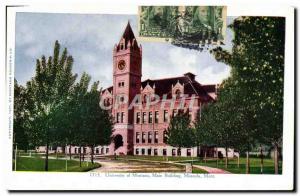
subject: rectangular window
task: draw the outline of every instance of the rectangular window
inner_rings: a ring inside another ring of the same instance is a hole
[[[163,143],[167,143],[168,135],[167,136],[167,131],[164,131],[163,134]]]
[[[176,149],[172,149],[172,156],[176,156]]]
[[[168,111],[166,110],[164,110],[164,122],[168,122]]]
[[[137,112],[136,115],[136,124],[140,124],[140,112]]]
[[[154,143],[158,143],[158,133],[159,132],[155,131],[155,138]]]
[[[158,123],[159,121],[159,112],[157,111],[155,111],[155,123]]]
[[[120,113],[117,113],[116,119],[116,123],[119,123],[120,121]]]
[[[144,155],[145,153],[145,149],[141,149],[141,154]]]
[[[167,150],[165,149],[163,149],[163,156],[166,156],[167,154]]]
[[[151,149],[148,149],[148,155],[151,155]]]
[[[121,112],[121,123],[123,123],[125,118],[125,116],[124,112]]]
[[[187,156],[191,156],[191,149],[187,149]]]
[[[148,121],[150,123],[152,123],[152,112],[149,112]]]
[[[154,155],[158,155],[158,150],[156,149],[154,149]]]
[[[173,116],[174,118],[177,114],[177,110],[175,108],[173,111]]]
[[[148,143],[152,143],[152,132],[148,132]]]
[[[118,85],[118,87],[124,87],[124,82],[119,82]]]
[[[146,139],[146,133],[144,132],[142,132],[142,143],[145,143]]]
[[[136,152],[136,155],[139,155],[139,149],[137,147],[135,154]]]
[[[142,123],[144,124],[146,121],[146,112],[143,112],[142,115]]]
[[[180,156],[181,156],[181,149],[178,149],[177,151],[177,155]]]
[[[106,148],[106,154],[110,153],[109,152],[109,148]]]
[[[139,143],[140,141],[140,133],[138,132],[136,132],[136,143]]]

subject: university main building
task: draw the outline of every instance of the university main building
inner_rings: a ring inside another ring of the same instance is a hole
[[[104,106],[112,106],[111,111],[115,121],[111,145],[104,150],[100,149],[99,152],[118,155],[122,154],[145,155],[174,156],[196,156],[200,153],[198,148],[183,148],[179,149],[166,144],[166,130],[172,116],[176,115],[179,109],[187,110],[188,107],[192,122],[200,112],[201,105],[215,100],[216,94],[216,90],[215,85],[202,85],[195,80],[195,75],[191,73],[187,73],[179,77],[157,79],[153,80],[149,79],[141,82],[142,72],[142,47],[137,42],[129,23],[128,24],[119,43],[113,48],[113,86],[102,91],[101,98]]]
[[[157,79],[153,80],[149,79],[141,82],[142,72],[142,47],[137,42],[129,23],[128,23],[119,43],[114,46],[113,53],[113,86],[103,90],[101,93],[101,105],[110,111],[115,121],[111,144],[108,146],[96,146],[94,153],[96,155],[130,155],[175,156],[204,156],[204,148],[209,157],[225,156],[225,149],[213,146],[207,147],[182,148],[180,149],[166,144],[167,129],[171,118],[177,114],[179,110],[189,112],[191,120],[194,121],[199,113],[201,116],[201,108],[204,104],[216,100],[217,85],[203,85],[195,80],[195,75],[189,72],[177,77]],[[79,154],[80,151],[84,153],[91,153],[89,147],[84,147],[80,150],[78,146],[66,146],[65,153]],[[238,154],[232,149],[228,149],[228,157],[238,156]],[[40,152],[45,151],[45,147],[40,147],[36,150]],[[63,151],[62,149],[57,151]]]

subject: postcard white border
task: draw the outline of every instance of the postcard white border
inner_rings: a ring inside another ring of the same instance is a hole
[[[6,188],[10,190],[293,190],[294,158],[294,12],[293,8],[286,5],[277,3],[271,4],[253,3],[233,4],[229,1],[218,2],[216,1],[188,1],[172,1],[173,5],[227,5],[227,16],[234,16],[244,15],[255,16],[282,16],[286,17],[286,32],[284,94],[284,119],[283,142],[283,175],[254,175],[232,174],[228,175],[224,174],[214,175],[216,178],[172,178],[168,177],[158,178],[147,178],[131,177],[127,178],[113,177],[105,177],[104,172],[97,177],[91,177],[89,173],[46,173],[24,172],[12,172],[11,164],[12,158],[11,154],[12,138],[9,138],[8,123],[6,120],[4,126],[5,133],[4,144],[5,153],[3,155],[6,184]],[[77,13],[88,13],[99,14],[103,13],[124,14],[136,14],[138,11],[138,5],[149,5],[150,2],[144,1],[121,2],[116,3],[114,0],[102,2],[90,1],[90,4],[81,2],[76,0],[68,3],[61,3],[55,0],[47,5],[34,3],[30,4],[25,1],[16,1],[17,5],[30,5],[25,7],[11,7],[7,9],[7,55],[12,48],[12,56],[14,53],[15,43],[15,13],[20,11],[25,12]],[[169,5],[168,1],[151,1],[151,5]],[[8,96],[6,98],[6,112],[5,120],[12,116],[8,112]],[[6,88],[6,96],[9,92],[14,88]],[[9,77],[9,71],[14,71],[13,66],[11,70],[7,69],[7,77]],[[10,67],[7,63],[5,67]],[[11,62],[14,63],[14,57]]]

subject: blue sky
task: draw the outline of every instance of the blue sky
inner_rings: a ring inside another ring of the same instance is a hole
[[[73,71],[81,75],[84,71],[91,75],[93,81],[100,80],[100,86],[106,88],[112,84],[112,51],[114,44],[118,43],[129,19],[135,35],[137,35],[137,15],[113,15],[91,14],[64,14],[42,13],[17,13],[16,22],[16,51],[15,76],[20,84],[25,84],[34,75],[36,59],[44,55],[48,56],[52,55],[55,40],[59,41],[62,48],[67,47],[68,51],[74,58],[74,62]],[[200,52],[178,47],[167,43],[151,42],[139,42],[143,48],[143,63],[142,67],[143,73],[142,80],[149,79],[157,79],[167,77],[180,76],[187,72],[191,72],[197,75],[196,79],[201,83],[206,84],[218,83],[229,76],[230,69],[227,65],[215,61],[213,56],[207,52]],[[226,34],[225,47],[230,49],[233,34],[231,30],[227,29]],[[228,18],[227,23],[231,22],[234,18]]]

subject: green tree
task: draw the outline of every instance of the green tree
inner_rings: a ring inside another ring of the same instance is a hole
[[[201,109],[201,114],[200,111],[197,115],[197,117],[194,123],[195,133],[197,146],[200,146],[200,148],[204,148],[204,160],[206,163],[207,155],[207,148],[210,146],[215,145],[215,137],[212,132],[212,128],[214,123],[214,117],[210,115],[213,115],[213,110],[212,112],[213,106],[211,105],[215,103],[209,103],[204,105],[203,105]]]
[[[88,74],[84,73],[83,73],[81,77],[79,82],[75,86],[73,95],[71,103],[72,108],[72,112],[70,112],[72,121],[73,129],[76,130],[75,138],[74,139],[74,143],[79,146],[79,163],[81,167],[81,161],[83,157],[84,160],[84,153],[82,157],[82,147],[83,147],[87,146],[86,127],[86,123],[82,123],[84,118],[85,118],[86,113],[85,100],[87,96],[88,92],[89,85],[91,78]]]
[[[54,54],[47,59],[47,61],[45,55],[36,61],[36,71],[35,75],[30,82],[27,83],[28,92],[31,92],[27,96],[34,102],[34,106],[30,112],[30,116],[32,128],[30,135],[33,139],[36,145],[46,145],[45,171],[48,171],[48,161],[49,145],[53,144],[56,139],[63,139],[61,138],[55,138],[55,136],[59,127],[55,127],[56,113],[67,101],[70,95],[70,93],[74,85],[77,75],[72,73],[73,58],[67,52],[66,47],[60,56],[60,44],[56,40],[54,48]]]
[[[230,65],[233,71],[231,76],[234,81],[236,88],[233,90],[238,92],[238,102],[241,109],[241,121],[238,126],[243,129],[242,135],[244,136],[247,152],[255,145],[255,142],[259,142],[273,145],[275,150],[275,173],[278,174],[278,147],[281,143],[282,138],[283,114],[283,83],[284,59],[285,19],[281,17],[238,17],[230,27],[235,33],[232,50],[231,52],[224,50],[219,47],[212,51],[216,59]]]
[[[170,121],[169,125],[166,131],[167,131],[167,144],[172,145],[170,146],[178,147],[180,152],[182,147],[186,148],[190,148],[195,146],[197,144],[194,127],[192,125],[188,109],[185,113],[183,110],[178,110],[178,114],[172,117]]]
[[[91,87],[91,89],[86,95],[83,103],[80,107],[84,114],[81,121],[84,125],[84,128],[81,130],[84,130],[85,140],[86,144],[91,148],[91,162],[94,163],[94,148],[98,145],[106,145],[110,144],[111,140],[111,136],[113,128],[113,119],[109,112],[105,110],[100,107],[100,91],[98,90],[99,82],[94,82]]]
[[[18,84],[16,78],[14,81],[14,120],[13,124],[14,128],[14,142],[19,146],[17,147],[26,151],[29,147],[29,140],[28,140],[26,123],[27,123],[26,118],[28,114],[27,115],[26,107],[27,103],[26,96],[26,90],[23,86],[19,85]]]

